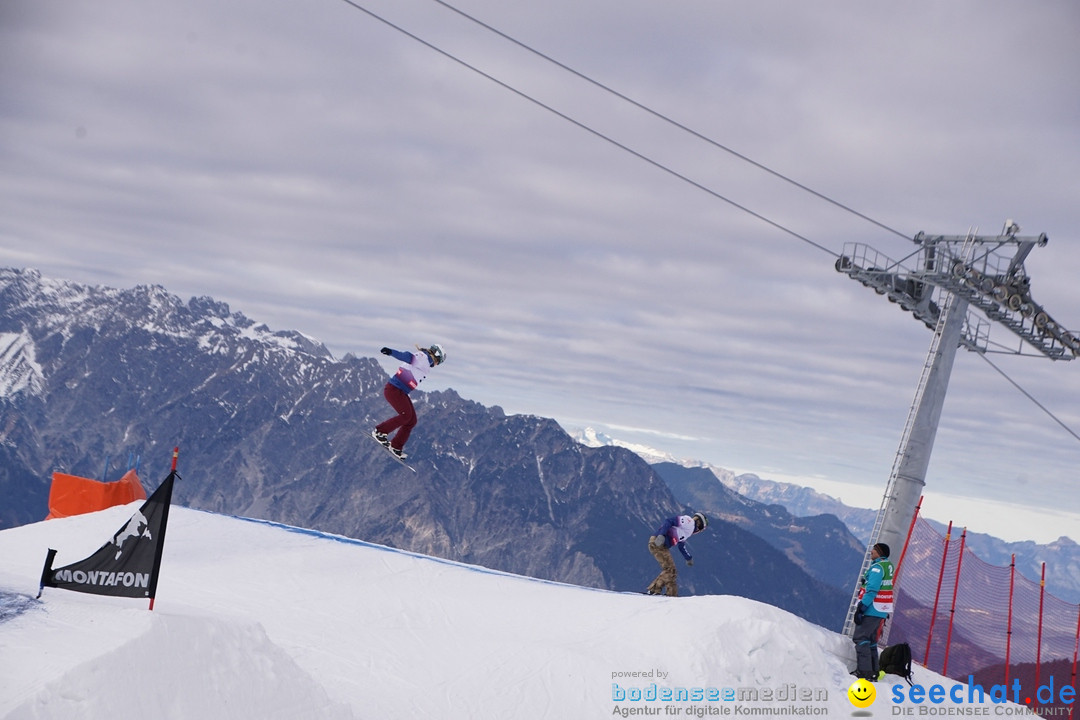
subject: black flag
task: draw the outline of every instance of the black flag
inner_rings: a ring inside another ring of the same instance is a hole
[[[117,533],[96,552],[84,560],[53,570],[51,565],[57,551],[50,549],[42,572],[41,585],[88,593],[113,596],[151,599],[151,610],[155,595],[175,474],[174,468],[159,487]]]

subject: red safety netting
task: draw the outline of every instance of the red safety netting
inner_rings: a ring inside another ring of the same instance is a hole
[[[1016,572],[1015,563],[1005,567],[988,565],[965,546],[965,534],[951,529],[944,536],[921,518],[914,523],[897,579],[897,597],[888,637],[889,643],[908,642],[914,661],[951,678],[982,685],[988,692],[993,685],[1007,686],[1010,701],[1018,688],[1017,700],[1046,716],[1073,718],[1074,703],[1063,703],[1060,690],[1066,685],[1076,690],[1077,659],[1080,648],[1080,607],[1045,592],[1044,577],[1034,581]]]

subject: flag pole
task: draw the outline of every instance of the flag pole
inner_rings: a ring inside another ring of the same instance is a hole
[[[35,598],[40,599],[44,588],[48,583],[52,572],[52,567],[57,551],[57,550],[50,548],[47,551],[47,556],[43,568],[40,581],[38,594]]]
[[[169,495],[163,504],[160,532],[154,559],[149,588],[149,610],[153,612],[156,595],[156,590],[168,518],[169,510],[171,503],[172,484],[176,475],[176,470],[179,449],[177,445],[173,451],[170,473],[166,480],[170,484]]]

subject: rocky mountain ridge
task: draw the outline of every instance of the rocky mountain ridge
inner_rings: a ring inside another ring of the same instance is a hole
[[[849,506],[839,499],[805,486],[763,478],[753,473],[737,474],[727,469],[695,460],[681,460],[647,447],[626,443],[592,429],[577,429],[571,434],[581,442],[596,447],[612,445],[631,449],[652,464],[673,463],[685,468],[707,471],[696,475],[696,482],[690,483],[680,491],[673,487],[678,498],[685,502],[696,496],[722,495],[721,491],[710,486],[719,483],[742,498],[749,499],[766,506],[779,506],[796,518],[831,516],[837,517],[864,546],[868,541],[876,516],[876,510]],[[1015,554],[1017,570],[1029,579],[1038,580],[1041,576],[1041,564],[1045,562],[1048,569],[1047,586],[1050,592],[1071,603],[1080,603],[1080,544],[1068,537],[1062,537],[1050,543],[1037,543],[1033,541],[1010,542],[985,533],[968,532],[966,546],[983,561],[994,566],[1009,566]],[[942,535],[947,531],[947,524],[928,518],[929,523]],[[759,528],[756,532],[763,537],[770,537],[767,532]]]
[[[658,571],[645,546],[647,537],[664,518],[686,509],[649,464],[625,448],[585,448],[550,419],[505,413],[462,398],[452,390],[416,394],[420,423],[409,446],[415,475],[396,463],[365,435],[386,410],[381,391],[388,372],[375,358],[333,358],[322,345],[298,332],[274,332],[208,297],[182,301],[157,285],[118,290],[50,280],[31,270],[0,269],[0,337],[6,338],[0,386],[0,492],[7,501],[0,510],[0,528],[40,520],[46,513],[49,476],[54,469],[95,478],[104,458],[136,454],[146,459],[142,476],[151,486],[163,478],[172,446],[181,447],[181,476],[173,501],[189,507],[268,519],[531,576],[617,590],[640,590]],[[849,595],[810,576],[787,556],[740,525],[719,518],[691,542],[698,563],[680,572],[680,587],[686,594],[740,594],[785,608],[829,628],[839,626]]]

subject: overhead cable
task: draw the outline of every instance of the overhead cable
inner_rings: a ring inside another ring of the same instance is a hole
[[[604,141],[740,210],[786,234],[836,258],[841,257],[838,253],[767,217],[721,194],[550,106],[381,16],[353,0],[340,0],[353,8],[522,98]],[[740,153],[648,107],[533,48],[449,4],[443,0],[432,0],[444,7],[514,44],[589,83],[723,151],[728,153],[832,205],[899,237],[910,240],[909,236],[874,219]],[[1078,441],[1080,436],[987,358],[983,352],[981,357],[1010,383]]]
[[[912,240],[910,236],[905,234],[791,178],[665,115],[590,77],[459,9],[442,0],[432,0],[438,4],[533,54],[649,114],[769,174],[884,230],[907,240]]]
[[[1076,439],[1080,442],[1080,435],[1073,430],[1028,392],[1010,377],[1000,368],[995,364],[983,353],[979,353],[980,357],[1011,384],[1019,391],[1038,407],[1056,423]]]
[[[840,257],[836,252],[769,218],[717,192],[656,160],[645,155],[560,111],[503,81],[382,17],[353,0],[341,0],[347,4],[475,73],[564,120],[659,169],[687,183],[777,229],[836,258]]]

